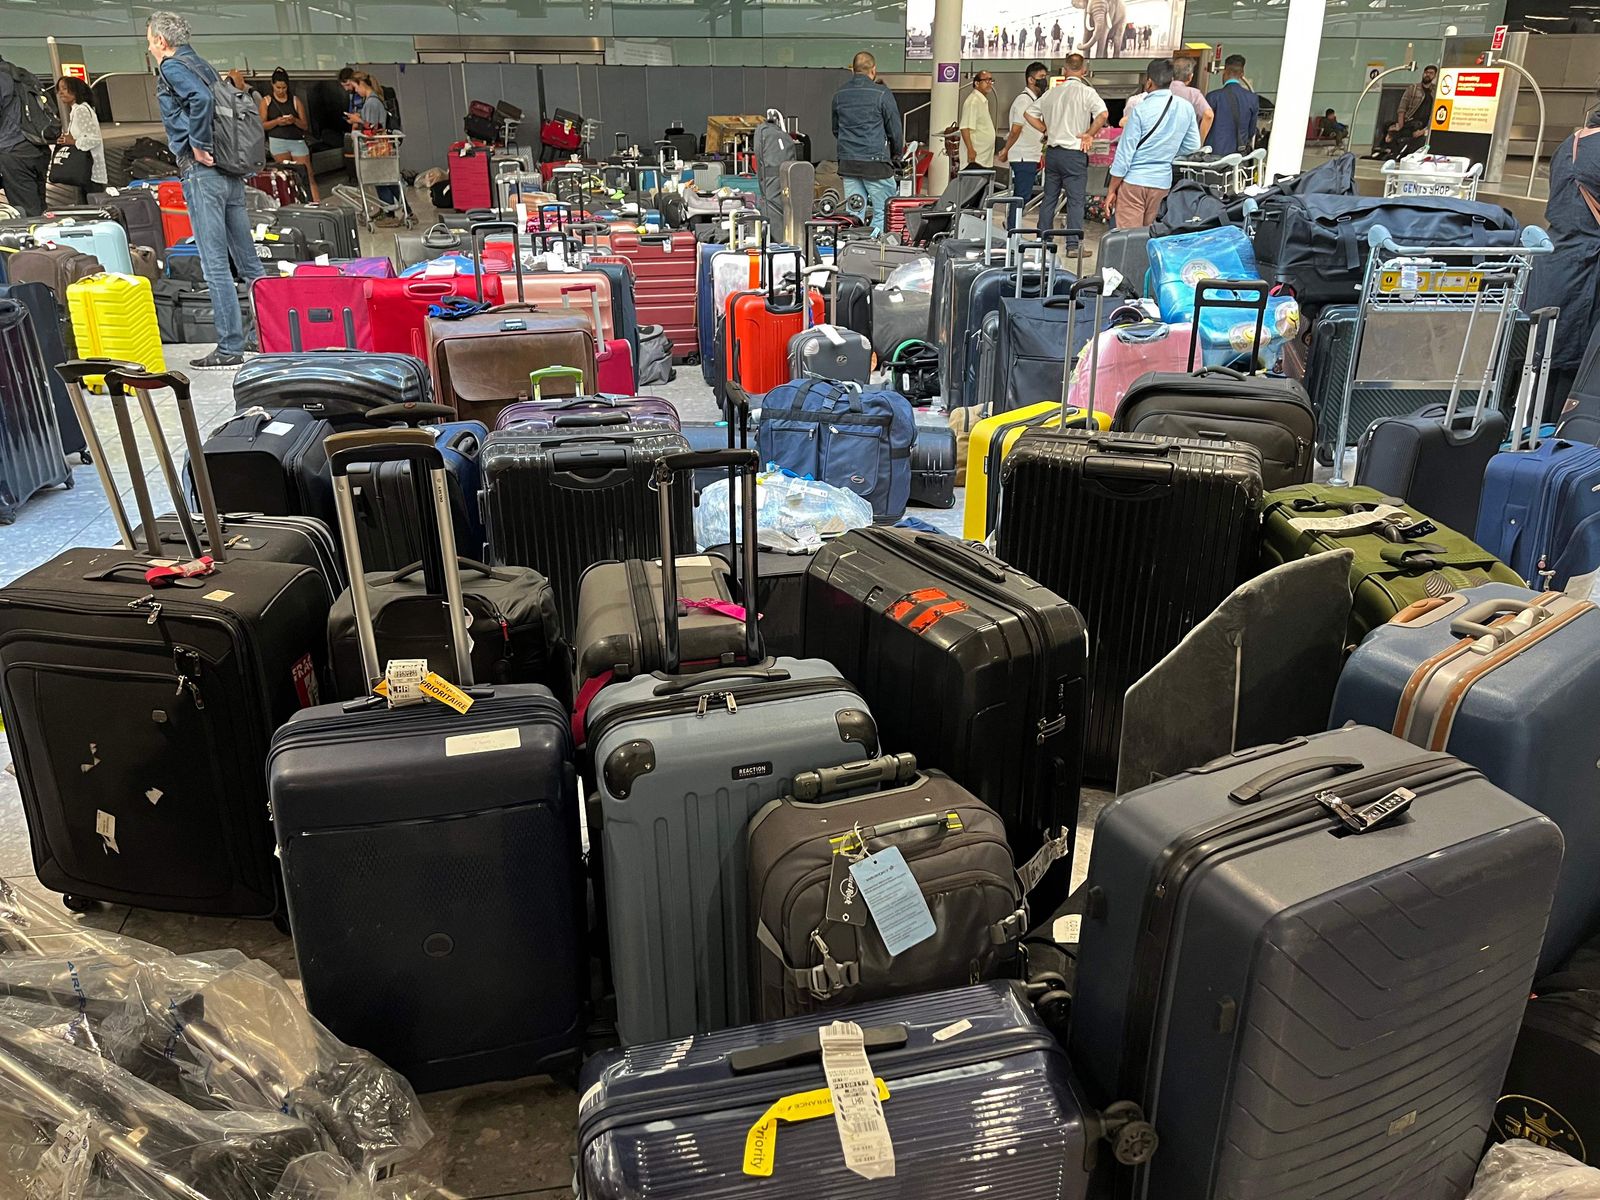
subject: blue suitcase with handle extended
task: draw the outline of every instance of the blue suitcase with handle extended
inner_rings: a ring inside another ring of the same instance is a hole
[[[1451,752],[1480,769],[1490,780],[1557,823],[1566,841],[1565,858],[1540,962],[1541,976],[1564,961],[1582,942],[1600,930],[1600,804],[1595,803],[1595,763],[1600,760],[1600,726],[1591,703],[1577,698],[1600,696],[1600,608],[1555,592],[1541,593],[1505,584],[1489,584],[1417,603],[1368,635],[1345,666],[1335,695],[1331,726],[1353,721],[1386,729],[1420,747]]]
[[[1486,469],[1474,540],[1514,570],[1533,587],[1565,587],[1572,576],[1584,574],[1600,566],[1600,448],[1559,438],[1550,438],[1531,451],[1504,451],[1491,458]]]

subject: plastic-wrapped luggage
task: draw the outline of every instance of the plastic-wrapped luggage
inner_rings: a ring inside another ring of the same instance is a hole
[[[29,498],[41,488],[64,484],[71,486],[71,470],[66,463],[44,358],[33,325],[33,315],[19,301],[0,299],[0,524],[9,524]]]
[[[1191,323],[1198,331],[1203,364],[1233,366],[1243,359],[1253,367],[1256,362],[1271,367],[1280,359],[1282,345],[1293,338],[1300,326],[1300,306],[1291,295],[1270,295],[1265,284],[1251,285],[1259,276],[1251,243],[1241,228],[1230,225],[1193,233],[1157,238],[1149,242],[1148,252],[1155,293],[1164,321]],[[1240,281],[1235,290],[1209,286],[1205,297],[1212,303],[1202,304],[1198,295],[1201,284]]]

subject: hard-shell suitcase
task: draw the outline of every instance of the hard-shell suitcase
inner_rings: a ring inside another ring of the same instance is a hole
[[[1262,489],[1260,455],[1251,445],[1071,430],[1029,430],[1002,466],[1005,505],[998,527],[998,557],[1074,604],[1086,620],[1093,652],[1089,675],[1085,775],[1111,779],[1118,760],[1122,701],[1125,691],[1228,595],[1255,559]]]
[[[1509,451],[1496,454],[1487,466],[1475,538],[1525,582],[1534,587],[1565,587],[1574,576],[1586,574],[1600,564],[1600,448],[1562,438],[1548,438],[1531,451]]]
[[[151,566],[172,561],[158,540],[147,541],[143,555],[120,549],[70,549],[0,590],[0,698],[31,836],[36,874],[44,885],[72,897],[199,913],[266,917],[279,907],[262,766],[272,730],[300,706],[316,702],[328,601],[326,580],[311,567],[230,559],[203,467],[197,473],[212,570],[186,577],[181,567]],[[191,457],[198,456],[199,438],[184,376],[117,372],[112,361],[67,363],[62,372],[72,381],[105,374],[120,440],[135,444],[124,389],[135,388],[170,492],[181,488],[148,391],[171,386]],[[129,464],[144,527],[155,527],[149,492],[135,458]],[[105,456],[79,392],[79,413],[97,462]],[[114,490],[111,504],[123,536],[132,539],[126,514]],[[202,560],[197,535],[180,558]]]
[[[279,229],[297,229],[310,241],[326,242],[331,248],[334,256],[340,258],[354,258],[360,253],[357,210],[337,205],[317,203],[309,204],[285,203],[276,210],[272,224]]]
[[[807,277],[827,272],[831,280],[830,323],[812,324],[807,318],[804,328],[790,338],[788,348],[789,376],[793,379],[815,378],[866,386],[870,380],[873,363],[873,353],[870,341],[865,335],[839,322],[839,278],[836,268],[808,268]]]
[[[186,199],[181,182],[177,180],[166,180],[157,184],[157,194],[166,244],[170,247],[182,241],[193,237],[193,229],[189,218]]]
[[[635,278],[636,319],[639,324],[662,326],[672,344],[674,359],[681,361],[695,357],[697,352],[695,292],[697,277],[697,249],[693,234],[687,231],[653,235],[615,229],[611,235],[613,252],[630,260]]]
[[[1515,572],[1465,536],[1409,507],[1370,489],[1309,484],[1275,491],[1265,497],[1262,519],[1261,566],[1265,568],[1332,549],[1349,548],[1355,553],[1349,573],[1353,602],[1350,625],[1350,645],[1358,644],[1369,631],[1382,625],[1417,601],[1488,583],[1522,583]]]
[[[1139,295],[1145,294],[1146,275],[1149,267],[1148,255],[1149,227],[1108,230],[1101,238],[1098,249],[1098,266],[1101,274],[1114,269],[1122,278],[1123,282]]]
[[[916,412],[916,439],[911,448],[909,504],[913,505],[947,509],[954,507],[957,482],[957,442],[955,433],[948,423],[948,415],[943,409],[919,408]]]
[[[876,528],[849,531],[818,549],[806,574],[805,654],[832,662],[860,691],[878,717],[883,743],[915,754],[919,763],[945,771],[1001,815],[1020,863],[1067,830],[1067,853],[1077,813],[1087,699],[1086,678],[1090,645],[1084,619],[1069,601],[981,550],[938,534]],[[1069,873],[1063,869],[1040,895],[1039,914],[1048,916],[1067,896]],[[918,694],[939,695],[937,704],[917,703]]]
[[[264,275],[251,285],[251,299],[258,326],[261,350],[266,353],[303,352],[330,349],[355,351],[376,349],[368,307],[369,279],[347,276],[330,267],[312,272],[309,268],[290,275]]]
[[[610,284],[610,309],[614,337],[627,341],[636,365],[640,357],[640,322],[637,310],[635,283],[632,263],[619,255],[590,253],[586,265],[587,272],[597,272],[606,276]]]
[[[626,396],[634,394],[637,388],[634,353],[631,344],[623,337],[602,338],[604,323],[599,290],[593,282],[576,282],[562,288],[562,312],[567,313],[582,312],[582,297],[587,296],[591,322],[596,338],[596,369],[597,387],[601,393]],[[573,304],[573,297],[579,298],[579,303]]]
[[[1556,822],[1565,839],[1565,856],[1539,964],[1540,976],[1556,968],[1586,940],[1600,933],[1600,896],[1592,884],[1600,870],[1600,811],[1584,786],[1600,757],[1600,729],[1573,697],[1591,694],[1600,678],[1600,612],[1590,602],[1503,584],[1491,584],[1415,603],[1370,634],[1348,659],[1334,698],[1330,728],[1352,721],[1381,728],[1426,749],[1447,751],[1474,765],[1495,783]]]
[[[17,300],[0,300],[0,524],[9,524],[29,498],[39,489],[59,485],[72,486],[72,472],[65,459],[49,384],[50,367],[46,365],[34,328],[32,313]]]
[[[302,187],[300,173],[286,165],[270,165],[244,179],[245,185],[264,193],[277,202],[279,206],[295,204],[307,199]]]
[[[577,368],[558,366],[532,372],[529,381],[533,398],[504,408],[497,418],[496,429],[523,427],[545,430],[586,428],[599,431],[615,427],[655,427],[674,430],[681,428],[677,408],[669,401],[658,397],[604,394],[589,396],[582,393],[582,372]],[[541,394],[544,381],[556,378],[571,378],[579,390],[576,396],[546,400]]]
[[[818,546],[774,546],[758,539],[755,606],[759,616],[763,650],[770,656],[804,657],[804,611],[806,570]],[[742,582],[744,572],[738,547],[729,542],[706,549],[708,555],[720,558],[731,566],[739,583],[737,593],[741,603],[750,603],[750,591]],[[701,475],[721,475],[716,471],[696,472],[697,481]]]
[[[371,410],[392,405],[418,405],[432,402],[432,382],[425,366],[411,355],[396,353],[370,353],[331,350],[300,354],[264,354],[250,357],[234,376],[233,393],[236,411],[258,408],[298,408],[336,422],[366,424]]]
[[[461,231],[452,229],[442,221],[420,232],[409,231],[397,232],[394,237],[394,261],[401,270],[419,263],[423,263],[445,254],[466,252],[466,241]]]
[[[80,427],[65,383],[55,368],[70,356],[64,344],[64,332],[70,334],[70,325],[63,328],[64,305],[50,288],[41,283],[0,283],[0,298],[17,302],[30,312],[32,328],[46,368],[47,385],[51,393],[57,427],[64,453],[82,457],[86,449],[86,439]]]
[[[73,249],[99,261],[105,272],[130,274],[134,271],[127,228],[116,220],[82,220],[67,218],[37,226],[33,234],[38,241]]]
[[[759,1191],[774,1200],[826,1197],[1004,1195],[1009,1200],[1083,1200],[1090,1192],[1090,1164],[1112,1156],[1097,1140],[1137,1133],[1124,1110],[1096,1121],[1065,1054],[1016,984],[994,983],[867,1004],[838,1014],[859,1026],[872,1075],[884,1082],[879,1094],[895,1161],[894,1179],[864,1179],[844,1164],[820,1052],[817,1016],[808,1016],[598,1055],[584,1067],[578,1124],[577,1194],[584,1200],[621,1200],[646,1194],[658,1200],[720,1200]],[[991,1118],[997,1095],[1005,1096],[1005,1119]],[[819,1119],[796,1119],[813,1104]]]
[[[166,369],[155,309],[151,281],[142,277],[129,275],[99,274],[78,281],[68,287],[66,295],[77,351],[80,356],[110,358],[126,363],[135,363],[158,374]],[[89,376],[85,381],[98,390],[98,376]]]
[[[167,243],[161,217],[160,206],[155,193],[147,189],[121,189],[109,188],[103,192],[91,192],[88,196],[90,203],[114,209],[121,213],[130,244],[137,246],[148,246],[157,251],[158,256],[165,250]]]
[[[929,196],[896,196],[889,199],[885,206],[885,235],[898,237],[904,244],[916,240],[909,236],[910,228],[919,219],[912,216],[920,210],[937,203],[937,198]]]
[[[777,270],[769,264],[765,271],[766,283],[763,289],[735,293],[728,298],[724,323],[725,343],[724,384],[735,384],[751,395],[763,395],[792,378],[787,351],[791,339],[808,326],[820,322],[824,312],[822,295],[806,286],[803,276],[796,275],[786,297],[778,292]]]
[[[348,276],[357,276],[372,280],[397,278],[392,260],[386,256],[366,256],[364,257],[336,257],[330,259],[328,265],[336,268],[340,274]]]
[[[1369,1200],[1401,1194],[1417,1200],[1452,1200],[1465,1194],[1482,1150],[1532,978],[1562,849],[1555,826],[1448,754],[1429,754],[1375,729],[1354,727],[1239,752],[1126,795],[1104,809],[1096,827],[1077,962],[1069,1050],[1092,1100],[1129,1098],[1151,1113],[1159,1145],[1148,1164],[1121,1178],[1122,1194],[1153,1200],[1308,1196]]]
[[[266,770],[290,920],[308,1009],[340,1038],[371,1048],[420,1089],[444,1088],[565,1068],[576,1060],[588,997],[578,801],[566,712],[548,689],[533,683],[474,688],[460,576],[446,565],[455,559],[442,461],[427,435],[414,430],[343,433],[329,440],[350,575],[364,579],[345,464],[388,456],[407,459],[416,478],[428,471],[440,544],[428,548],[428,586],[448,621],[456,678],[467,683],[472,706],[461,714],[430,701],[390,709],[374,696],[365,705],[328,704],[300,714],[274,736]],[[358,625],[363,670],[373,682],[384,675],[370,623]]]
[[[375,571],[399,571],[422,560],[427,533],[418,523],[415,489],[408,465],[404,462],[354,463],[349,468],[364,561]],[[450,504],[457,545],[464,559],[475,560],[483,554],[485,542],[477,505],[481,479],[478,457],[488,432],[480,421],[420,425],[432,437],[446,464],[450,488]],[[395,419],[408,423],[453,416],[446,407],[422,405]],[[485,667],[478,676],[489,682],[497,677]],[[387,417],[380,412],[374,421],[386,424]]]
[[[398,278],[372,279],[368,281],[367,302],[372,334],[372,347],[376,352],[408,354],[420,360],[428,359],[427,323],[433,306],[455,304],[458,296],[474,302],[481,294],[490,305],[502,305],[504,298],[499,275],[476,276],[460,273],[440,273]]]

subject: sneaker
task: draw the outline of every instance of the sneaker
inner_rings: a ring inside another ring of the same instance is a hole
[[[229,353],[218,348],[209,354],[190,362],[190,366],[196,369],[229,368],[237,367],[243,364],[245,360],[243,353]]]
[[[259,353],[260,350],[258,337],[254,334],[248,336],[244,346],[245,353]]]

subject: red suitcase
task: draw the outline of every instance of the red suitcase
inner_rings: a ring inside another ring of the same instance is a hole
[[[410,354],[426,361],[428,343],[426,326],[430,307],[455,295],[475,300],[480,298],[479,285],[471,274],[444,275],[440,274],[387,279],[372,279],[368,302],[374,351]],[[499,276],[490,275],[484,281],[487,302],[493,306],[505,303]]]
[[[765,289],[737,292],[728,298],[725,329],[726,379],[738,384],[747,393],[758,396],[791,379],[788,351],[789,340],[809,325],[825,323],[824,297],[815,289],[803,289],[798,280],[787,295],[777,289],[776,271],[769,262],[764,264]],[[806,320],[805,297],[810,299],[812,311],[810,322]]]
[[[495,209],[495,199],[491,176],[493,153],[489,147],[466,142],[459,142],[451,145],[448,157],[448,171],[451,188],[451,203],[456,211],[463,212],[473,209]]]
[[[194,235],[189,218],[181,181],[164,181],[157,186],[157,196],[162,220],[163,232],[167,245],[171,246]]]
[[[300,168],[280,165],[270,165],[244,180],[246,184],[272,197],[281,205],[296,205],[305,203],[310,198],[304,187]]]
[[[298,352],[324,349],[375,350],[369,310],[369,293],[374,280],[368,277],[342,275],[335,267],[301,267],[294,275],[265,276],[251,284],[251,298],[257,321],[260,350],[264,353]]]
[[[697,243],[693,233],[686,231],[657,235],[641,235],[632,231],[613,229],[611,238],[614,253],[631,261],[635,277],[635,308],[638,323],[662,326],[674,348],[674,358],[680,360],[696,358],[698,341],[696,310]]]
[[[937,198],[929,196],[913,196],[911,197],[894,197],[889,199],[885,208],[885,227],[888,234],[898,235],[904,242],[906,232],[908,215],[920,209],[924,209],[936,203]]]
[[[597,352],[596,356],[598,391],[603,394],[630,396],[636,393],[637,388],[631,344],[624,338],[602,338],[604,323],[601,311],[599,290],[593,283],[580,282],[561,287],[563,311],[578,314],[580,305],[585,297],[589,300],[592,311],[591,319],[596,333]]]

